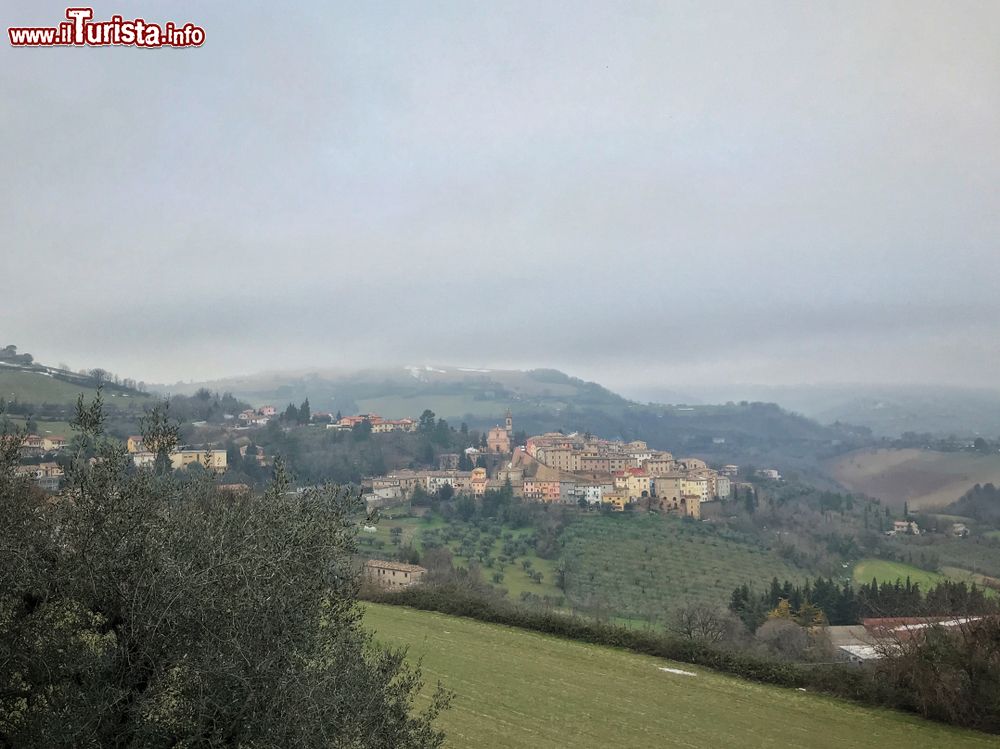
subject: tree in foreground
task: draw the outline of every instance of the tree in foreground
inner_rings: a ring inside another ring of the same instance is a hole
[[[132,468],[125,452],[102,436],[103,413],[99,401],[78,407],[79,453],[68,473],[68,490],[56,498],[44,495],[14,476],[20,435],[7,435],[0,444],[0,747],[437,747],[444,738],[432,723],[449,698],[439,686],[419,713],[413,709],[421,684],[419,673],[405,665],[403,651],[379,649],[361,626],[354,564],[356,499],[335,488],[290,495],[279,464],[272,486],[263,495],[219,494],[208,471],[193,479]],[[171,443],[171,426],[162,419],[148,420],[147,444]]]

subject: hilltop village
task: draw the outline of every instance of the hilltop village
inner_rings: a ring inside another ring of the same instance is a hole
[[[367,478],[363,482],[364,496],[369,507],[383,507],[411,500],[415,493],[482,496],[488,491],[499,491],[508,486],[513,495],[529,502],[570,504],[585,506],[605,506],[614,511],[623,511],[628,507],[663,511],[697,519],[701,518],[703,504],[731,496],[731,479],[737,472],[737,466],[725,466],[721,472],[709,468],[704,461],[694,458],[676,458],[669,452],[653,450],[643,441],[624,442],[602,439],[589,434],[548,433],[528,438],[524,445],[513,446],[513,418],[508,410],[504,425],[492,428],[487,432],[485,449],[470,447],[461,454],[441,454],[437,470],[402,470]],[[462,463],[477,466],[469,470],[460,470]]]
[[[480,498],[490,491],[506,490],[527,502],[603,507],[616,512],[628,509],[656,510],[698,519],[713,501],[729,498],[739,469],[732,464],[715,471],[698,458],[676,458],[669,452],[650,449],[646,442],[637,440],[628,442],[604,439],[585,433],[566,434],[553,432],[529,437],[514,431],[513,415],[508,411],[503,423],[486,430],[471,446],[452,452],[433,452],[403,468],[361,478],[361,491],[370,509],[406,503],[422,493],[446,498],[463,495]],[[196,465],[221,477],[233,467],[245,471],[249,462],[266,471],[271,453],[255,441],[267,427],[280,434],[299,428],[344,434],[344,439],[394,433],[405,435],[449,428],[429,411],[419,419],[387,419],[376,414],[338,415],[310,411],[307,400],[292,416],[269,405],[223,417],[223,424],[216,428],[214,444],[180,445],[169,453],[170,468],[181,471]],[[19,449],[24,462],[17,471],[47,491],[57,491],[63,483],[68,443],[63,437],[28,435]],[[123,446],[136,467],[152,468],[157,458],[137,434],[123,438]],[[776,471],[768,471],[768,478],[781,478]],[[202,428],[205,422],[192,422],[194,428]]]

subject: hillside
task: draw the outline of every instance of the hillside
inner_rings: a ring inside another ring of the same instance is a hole
[[[375,412],[389,418],[415,417],[428,408],[453,423],[465,422],[472,428],[488,427],[500,421],[508,407],[515,414],[515,428],[528,434],[550,431],[589,431],[607,438],[642,439],[655,446],[722,462],[776,463],[786,468],[812,469],[817,454],[828,455],[868,442],[865,435],[843,428],[829,428],[768,403],[746,403],[704,406],[642,404],[628,400],[596,383],[587,382],[555,370],[539,369],[526,371],[431,367],[403,367],[392,369],[345,372],[325,370],[294,373],[273,373],[201,383],[155,386],[163,392],[188,393],[202,387],[232,394],[257,405],[297,403],[308,397],[314,411],[353,413]]]
[[[815,572],[793,566],[775,551],[730,529],[657,516],[631,517],[610,517],[590,516],[570,525],[564,533],[562,558],[567,567],[567,598],[574,607],[598,613],[612,611],[620,616],[652,620],[662,619],[665,613],[685,603],[696,601],[717,605],[725,604],[734,589],[744,583],[759,583],[774,578],[800,581]]]
[[[96,390],[96,384],[92,379],[69,372],[47,368],[36,368],[28,369],[6,366],[0,361],[0,396],[8,402],[16,401],[22,403],[68,406],[75,404],[80,392],[89,398]],[[105,383],[105,397],[111,406],[118,405],[126,405],[129,401],[148,402],[151,397],[133,389]]]
[[[941,452],[917,449],[892,449],[884,448],[859,450],[839,456],[826,462],[824,467],[831,477],[847,489],[880,499],[893,507],[902,508],[905,501],[911,510],[940,509],[956,501],[976,484],[1000,484],[1000,455],[981,455],[965,452]]]
[[[724,386],[708,386],[692,385],[684,388],[693,402],[722,402],[734,400],[772,401],[824,424],[839,422],[864,425],[880,436],[897,437],[907,432],[930,433],[935,435],[990,436],[1000,433],[1000,391],[996,390],[945,386],[836,384],[824,385],[768,385],[733,384]],[[654,387],[635,388],[634,396],[650,400],[662,400],[673,392]]]
[[[472,620],[390,606],[366,605],[365,623],[382,643],[409,648],[408,659],[421,663],[428,693],[438,680],[457,694],[452,706],[439,719],[447,734],[446,746],[522,749],[631,747],[686,747],[691,748],[802,746],[836,749],[879,747],[883,749],[916,749],[943,746],[962,749],[993,747],[996,737],[955,729],[891,711],[877,710],[807,693],[748,682],[695,667]]]
[[[0,349],[0,430],[12,425],[45,435],[70,437],[72,430],[68,422],[73,416],[78,397],[93,398],[99,384],[103,385],[103,395],[109,431],[134,430],[136,421],[154,398],[141,390],[138,383],[127,379],[123,380],[104,370],[98,369],[81,372],[39,364],[30,353],[17,353],[17,347],[10,345]]]
[[[159,392],[192,393],[202,387],[232,393],[254,404],[297,402],[308,397],[314,409],[345,412],[376,412],[390,418],[413,416],[429,406],[440,418],[457,419],[468,415],[499,418],[508,407],[530,408],[540,406],[558,410],[572,405],[624,405],[626,400],[596,384],[573,378],[554,370],[484,370],[465,368],[444,368],[427,366],[360,370],[356,371],[320,370],[305,372],[273,372],[201,383],[182,383],[152,386]]]

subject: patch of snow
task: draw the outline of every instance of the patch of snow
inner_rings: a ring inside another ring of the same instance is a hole
[[[667,667],[659,667],[659,670],[669,673],[679,675],[692,676],[696,676],[696,673],[679,669]]]
[[[489,373],[492,371],[488,369],[466,368],[458,368],[458,371],[470,373]]]

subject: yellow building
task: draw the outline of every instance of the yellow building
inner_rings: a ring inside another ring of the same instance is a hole
[[[701,512],[700,508],[701,500],[699,496],[693,495],[689,495],[682,497],[680,511],[686,516],[695,519],[701,519]]]
[[[682,497],[687,496],[697,496],[702,501],[708,501],[714,496],[711,491],[711,485],[708,477],[702,476],[688,476],[681,480],[681,491]]]
[[[173,469],[185,469],[194,463],[198,463],[205,467],[218,473],[224,473],[227,468],[227,454],[225,450],[186,449],[174,451],[170,455],[171,464]]]
[[[134,435],[127,437],[126,445],[128,453],[137,453],[145,451],[142,441],[142,437]]]
[[[472,470],[470,480],[470,484],[473,496],[482,497],[488,489],[488,479],[486,469],[478,467]]]
[[[647,497],[652,496],[650,476],[644,473],[629,473],[627,477],[626,488],[628,495],[631,500],[636,500],[643,497]]]
[[[624,511],[625,507],[629,504],[629,498],[626,491],[617,489],[611,492],[603,492],[601,499],[602,504],[610,505],[613,511]]]

